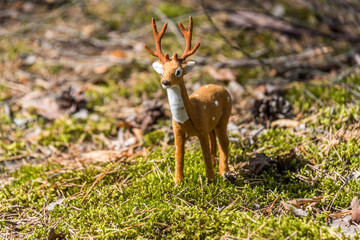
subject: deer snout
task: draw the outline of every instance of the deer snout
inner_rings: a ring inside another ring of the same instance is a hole
[[[162,80],[162,85],[166,86],[170,86],[170,82],[167,80]]]

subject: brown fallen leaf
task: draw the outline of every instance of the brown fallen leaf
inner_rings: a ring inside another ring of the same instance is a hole
[[[256,175],[257,174],[262,170],[264,166],[269,165],[270,165],[270,158],[265,155],[266,154],[261,153],[257,153],[254,158],[249,159],[249,161],[242,163],[238,164],[235,168],[240,167],[240,168],[245,170],[248,173],[252,175]]]
[[[82,89],[74,86],[64,87],[60,92],[56,98],[56,93],[46,93],[39,91],[32,91],[28,93],[20,99],[19,98],[18,104],[24,109],[34,109],[37,114],[46,118],[52,120],[56,119],[64,115],[69,115],[81,110],[85,108],[87,102],[85,98],[84,93]]]
[[[236,76],[234,71],[230,69],[227,68],[219,69],[209,66],[207,67],[206,67],[205,71],[210,75],[217,81],[228,81],[226,82],[234,81],[236,80]]]
[[[308,215],[307,211],[304,210],[300,208],[298,208],[282,200],[281,202],[284,207],[287,211],[291,211],[295,216],[300,217],[306,217]]]
[[[353,213],[352,212],[352,210],[347,210],[345,211],[332,213],[327,215],[328,216],[334,218],[341,218],[345,215]]]
[[[290,204],[296,207],[299,207],[303,205],[307,206],[308,205],[313,203],[317,203],[324,202],[324,201],[326,197],[322,196],[318,196],[320,197],[308,198],[303,198],[295,199],[288,201]]]
[[[96,24],[88,24],[81,28],[81,32],[87,37],[89,37],[93,34],[96,29]]]
[[[35,109],[35,112],[39,115],[52,120],[58,118],[66,112],[62,112],[58,111],[60,110],[58,105],[54,99],[50,97],[39,91],[32,91],[27,94],[18,101],[18,102],[24,110],[25,109]]]
[[[93,69],[94,73],[99,74],[103,74],[105,73],[109,70],[109,66],[99,66],[97,67],[96,67]]]
[[[125,53],[121,50],[119,49],[115,49],[117,50],[112,51],[111,55],[114,57],[118,58],[122,58],[126,57]]]

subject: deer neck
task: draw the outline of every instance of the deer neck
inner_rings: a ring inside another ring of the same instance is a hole
[[[185,86],[183,82],[178,85],[174,85],[174,86],[167,89],[167,93],[171,111],[173,119],[177,122],[182,123],[183,123],[189,119],[189,114],[191,114],[191,105]]]

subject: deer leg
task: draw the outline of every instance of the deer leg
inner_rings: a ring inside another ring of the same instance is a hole
[[[213,167],[215,167],[216,161],[216,154],[217,150],[216,141],[216,136],[214,130],[212,130],[209,134],[209,140],[211,156],[211,162]]]
[[[219,150],[220,154],[219,167],[219,175],[222,175],[229,171],[228,163],[229,145],[229,141],[227,131],[227,124],[223,124],[215,128],[215,131],[219,141]]]
[[[214,171],[211,158],[210,146],[209,142],[210,142],[208,134],[200,136],[199,137],[199,138],[202,150],[202,154],[204,159],[205,164],[206,174],[208,181],[211,182],[213,181],[215,177],[214,175]]]
[[[183,180],[184,176],[183,170],[184,166],[184,158],[185,138],[185,134],[182,133],[175,129],[174,130],[174,134],[176,150],[175,155],[175,183],[176,185],[180,183]]]

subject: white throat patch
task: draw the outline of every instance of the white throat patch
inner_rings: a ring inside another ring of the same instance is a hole
[[[186,111],[183,100],[181,94],[180,87],[177,85],[175,85],[172,87],[167,88],[167,93],[171,111],[173,119],[177,122],[182,123],[183,123],[190,118],[189,117]]]

